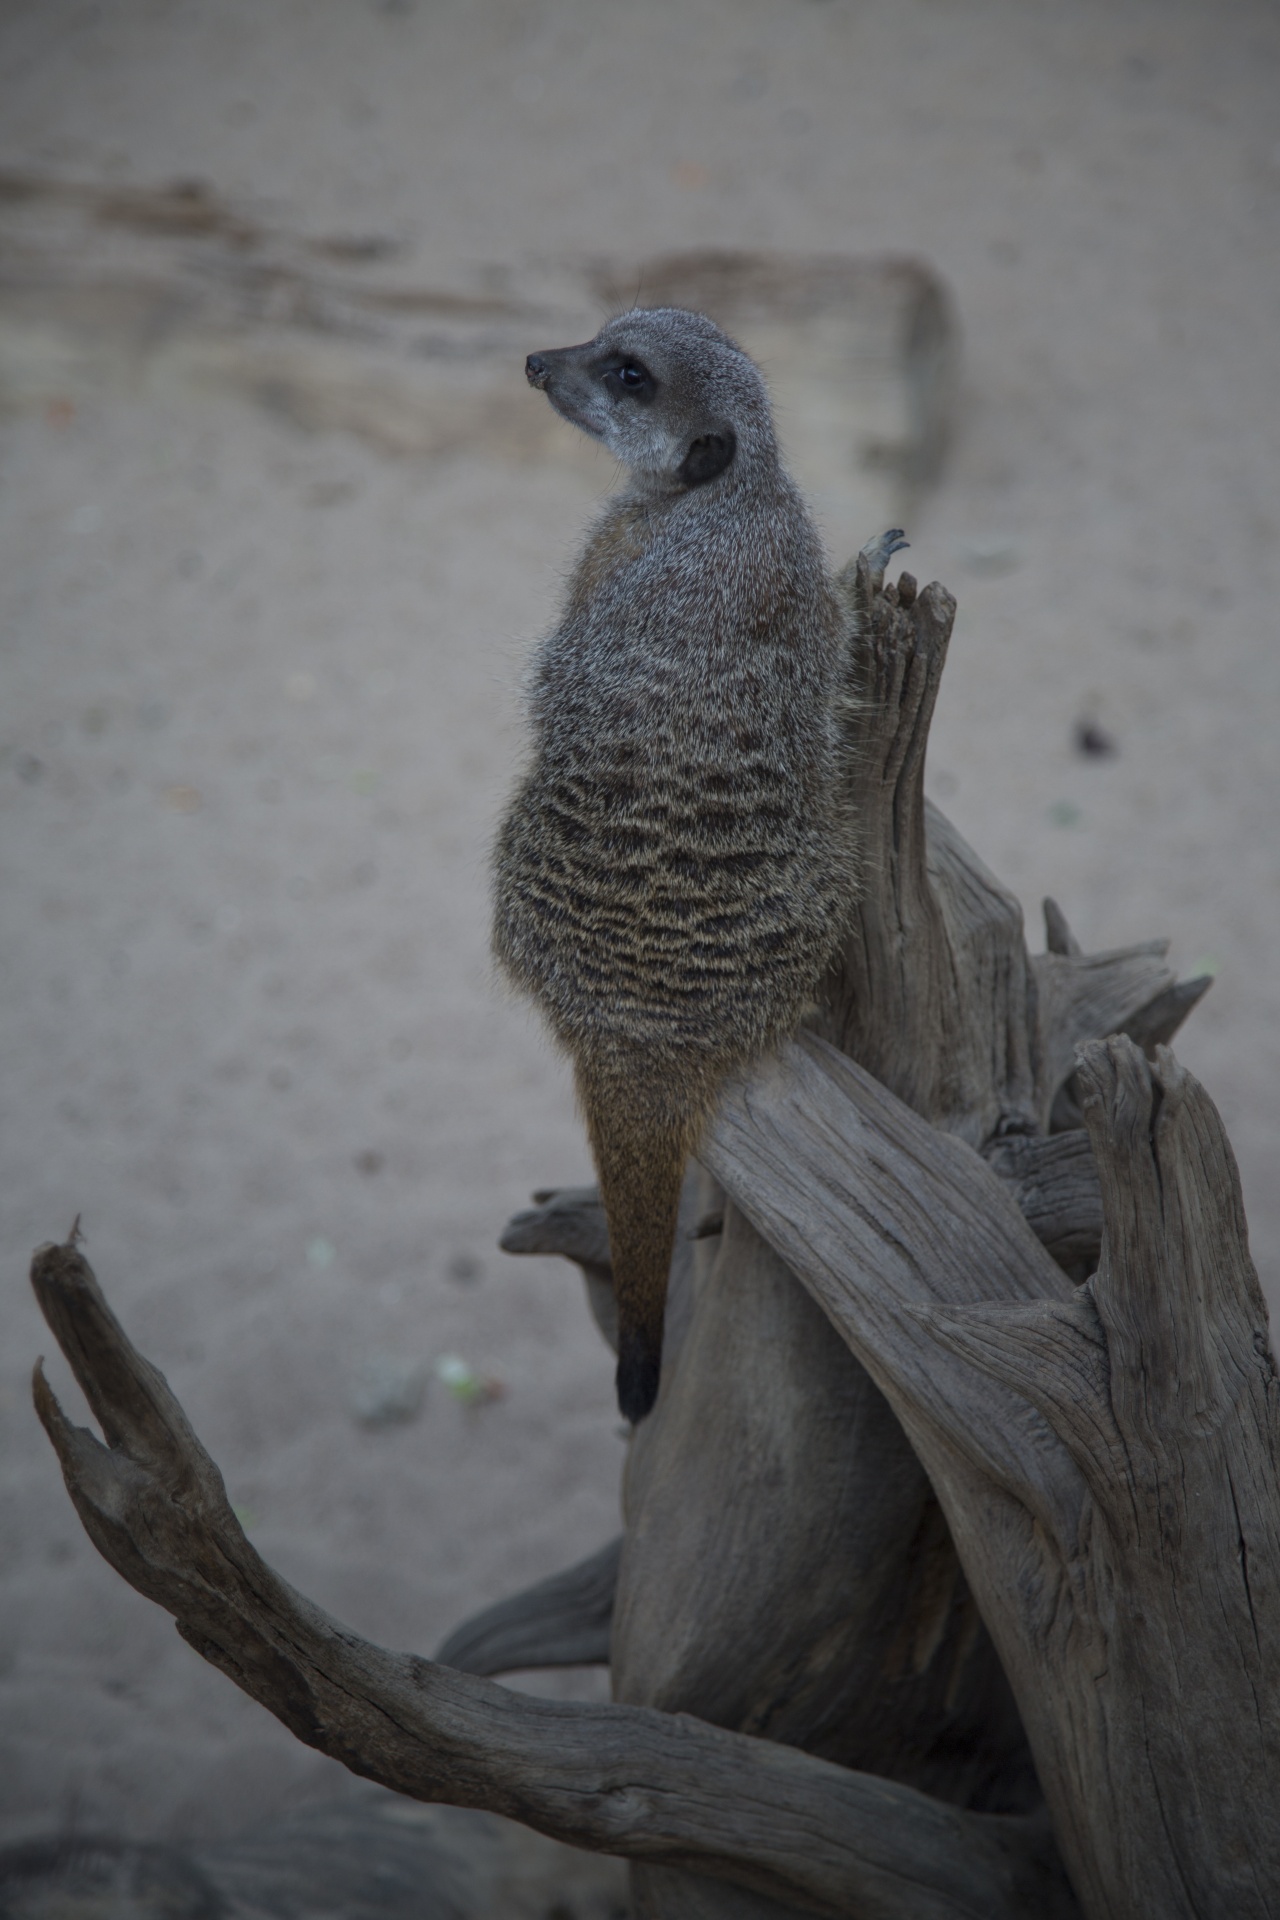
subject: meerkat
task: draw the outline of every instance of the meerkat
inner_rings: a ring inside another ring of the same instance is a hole
[[[724,1079],[797,1028],[848,922],[856,890],[856,832],[842,804],[841,704],[848,692],[849,619],[804,502],[781,463],[764,379],[751,359],[706,316],[659,308],[613,318],[590,343],[529,355],[525,374],[564,418],[606,446],[628,470],[631,484],[608,501],[572,573],[562,618],[536,654],[528,694],[532,757],[496,837],[494,953],[510,980],[536,1002],[571,1059],[608,1224],[618,1312],[617,1403],[633,1425],[652,1409],[659,1383],[666,1288],[684,1167],[699,1143]],[[879,568],[904,542],[897,529],[866,548]]]

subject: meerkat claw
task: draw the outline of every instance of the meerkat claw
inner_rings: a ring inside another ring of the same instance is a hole
[[[910,543],[905,539],[903,528],[889,530],[877,538],[867,542],[860,551],[870,563],[874,572],[882,574],[890,558],[896,553],[909,547]]]

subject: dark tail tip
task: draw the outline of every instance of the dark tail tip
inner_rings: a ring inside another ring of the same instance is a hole
[[[661,1349],[642,1334],[629,1330],[620,1330],[616,1386],[618,1403],[621,1413],[632,1425],[636,1425],[650,1413],[656,1399],[660,1379]]]

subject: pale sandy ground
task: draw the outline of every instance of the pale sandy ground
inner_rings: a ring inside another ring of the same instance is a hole
[[[4,1247],[0,1616],[0,1840],[66,1823],[148,1836],[210,1836],[340,1790],[343,1779],[202,1664],[85,1544],[28,1403],[30,1361],[50,1345],[25,1286],[28,1251],[83,1212],[89,1252],[129,1328],[175,1384],[266,1555],[315,1599],[376,1640],[428,1650],[464,1612],[592,1549],[614,1532],[620,1447],[606,1356],[568,1268],[496,1254],[498,1227],[532,1187],[588,1174],[562,1068],[487,977],[485,841],[513,762],[513,689],[522,643],[549,618],[559,571],[609,467],[393,462],[342,436],[309,438],[234,399],[151,392],[0,423],[4,1036]],[[1092,948],[1168,932],[1183,974],[1211,958],[1221,977],[1179,1045],[1232,1129],[1264,1281],[1280,1288],[1277,1071],[1280,513],[1280,13],[1264,2],[834,0],[467,0],[211,0],[189,5],[6,0],[0,12],[0,165],[149,186],[196,176],[302,230],[392,233],[420,281],[545,253],[739,245],[924,254],[954,286],[966,336],[964,407],[950,468],[911,526],[913,570],[949,582],[962,605],[932,750],[932,791],[1029,911],[1052,890]],[[352,1382],[370,1357],[453,1353],[507,1383],[503,1401],[468,1410],[433,1381],[419,1421],[370,1433],[352,1422]],[[1071,729],[1087,712],[1117,737],[1117,758],[1078,757]],[[199,811],[164,804],[172,788],[197,790]],[[873,529],[834,528],[846,551]]]

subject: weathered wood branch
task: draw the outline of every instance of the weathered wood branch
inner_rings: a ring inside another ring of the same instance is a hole
[[[101,1553],[136,1589],[172,1613],[185,1640],[304,1740],[355,1771],[414,1798],[490,1808],[573,1844],[697,1871],[819,1915],[865,1914],[869,1920],[1010,1920],[1031,1910],[1066,1917],[1073,1909],[1043,1828],[1034,1820],[972,1816],[921,1794],[784,1747],[642,1708],[577,1706],[536,1700],[411,1655],[389,1653],[341,1627],[282,1581],[251,1548],[227,1501],[222,1480],[160,1373],[136,1352],[106,1305],[87,1262],[71,1244],[39,1251],[31,1275],[43,1311],[103,1430],[106,1444],[68,1422],[38,1367],[34,1396],[81,1520]]]
[[[695,1189],[685,1206],[703,1237],[674,1261],[670,1308],[685,1337],[669,1342],[659,1412],[633,1437],[624,1486],[629,1539],[611,1648],[615,1695],[633,1703],[692,1713],[724,1726],[773,1738],[983,1810],[1027,1810],[1041,1800],[1015,1709],[925,1476],[881,1394],[835,1332],[736,1208]],[[592,1259],[605,1285],[607,1238],[594,1188],[541,1193],[502,1235],[507,1248]],[[691,1913],[694,1893],[662,1876],[653,1912]]]
[[[910,575],[879,589],[862,554],[841,575],[843,589],[861,624],[857,696],[848,716],[852,804],[861,826],[864,887],[853,929],[830,980],[816,1031],[852,1057],[916,1111],[979,1147],[999,1132],[1046,1131],[1055,1096],[1072,1071],[1078,1044],[1116,1031],[1174,985],[1160,941],[1099,955],[1082,954],[1056,904],[1047,907],[1050,951],[1033,959],[1025,953],[1021,909],[923,792],[925,748],[955,614],[954,599],[936,583],[918,591]]]
[[[1055,1095],[1074,1071],[1076,1048],[1084,1041],[1126,1031],[1127,1024],[1155,1002],[1163,1006],[1175,985],[1173,973],[1163,964],[1169,942],[1162,939],[1095,955],[1046,953],[1032,957],[1040,1044],[1038,1120],[1047,1129]]]
[[[576,1264],[582,1273],[591,1314],[608,1346],[617,1353],[617,1314],[607,1224],[597,1186],[541,1190],[533,1195],[534,1207],[516,1213],[508,1221],[498,1241],[502,1250],[514,1254],[558,1254]]]
[[[607,1284],[612,1285],[611,1255],[606,1216],[597,1185],[539,1190],[531,1195],[534,1205],[511,1216],[499,1237],[501,1249],[510,1253],[555,1254],[574,1262],[587,1272],[599,1274]]]
[[[1082,1129],[1049,1136],[1023,1134],[998,1136],[983,1148],[983,1158],[1008,1186],[1012,1197],[1034,1233],[1056,1261],[1068,1271],[1081,1266],[1088,1273],[1097,1263],[1102,1239],[1102,1205],[1100,1184],[1089,1137]]]
[[[818,1300],[889,1399],[929,1474],[1019,1704],[1064,1856],[1087,1915],[1272,1915],[1280,1910],[1280,1526],[1280,1402],[1230,1147],[1208,1096],[1163,1053],[1153,1069],[1132,1041],[1117,1039],[1087,1049],[1080,1072],[1105,1209],[1103,1259],[1091,1287],[1072,1291],[1034,1239],[1000,1183],[959,1141],[947,1145],[848,1060],[810,1039],[729,1095],[706,1155],[718,1178]]]
[[[1189,1014],[1212,985],[1212,975],[1202,975],[1166,988],[1125,1019],[1118,1031],[1128,1035],[1150,1058],[1156,1047],[1168,1044],[1176,1034]]]
[[[732,1087],[682,1200],[659,1403],[630,1445],[612,1612],[610,1550],[459,1629],[445,1651],[486,1670],[608,1646],[617,1707],[551,1707],[446,1667],[370,1647],[313,1609],[258,1560],[228,1510],[221,1482],[160,1377],[129,1348],[74,1247],[45,1250],[34,1273],[47,1314],[103,1425],[107,1447],[69,1426],[40,1378],[36,1396],[86,1527],[113,1566],[174,1614],[189,1641],[312,1744],[408,1795],[500,1810],[571,1843],[630,1857],[636,1920],[781,1920],[788,1914],[1067,1916],[1129,1920],[1280,1913],[1278,1392],[1229,1149],[1208,1098],[1160,1049],[1208,983],[1174,984],[1158,942],[1090,957],[1046,902],[1047,954],[1027,956],[1019,907],[923,795],[924,742],[955,608],[941,587],[883,586],[861,559],[843,581],[868,630],[849,726],[851,799],[864,825],[864,897],[812,1031]],[[608,1332],[608,1241],[593,1193],[546,1193],[503,1236],[511,1250],[567,1253],[582,1269]]]
[[[615,1693],[633,1702],[687,1712],[898,1779],[968,1807],[1022,1811],[1040,1800],[1017,1714],[928,1483],[887,1404],[853,1356],[736,1208],[720,1203],[719,1232],[694,1249],[698,1275],[688,1338],[669,1359],[659,1413],[634,1436],[625,1480],[630,1539],[612,1651]],[[574,1257],[608,1251],[594,1234],[600,1214],[593,1190],[564,1189],[534,1197],[539,1204],[510,1223],[503,1244]],[[690,1888],[662,1886],[653,1911],[690,1912]],[[690,1316],[688,1271],[678,1260],[672,1282],[682,1320]]]
[[[961,1434],[973,1462],[994,1478],[1014,1477],[1042,1502],[1045,1518],[1072,1495],[1074,1475],[1044,1451],[1043,1422],[1028,1408],[992,1404],[987,1385],[959,1367],[943,1372],[919,1321],[919,1309],[991,1299],[1032,1302],[1071,1298],[1071,1285],[1030,1230],[1003,1185],[965,1143],[930,1127],[854,1063],[814,1037],[785,1046],[775,1059],[727,1091],[705,1151],[707,1162],[728,1193],[814,1296],[885,1392],[920,1454],[920,1422],[954,1443]]]
[[[510,1217],[498,1241],[502,1250],[517,1254],[556,1254],[569,1260],[581,1270],[591,1313],[609,1348],[617,1351],[617,1315],[607,1223],[597,1186],[542,1189],[532,1196],[535,1205]],[[686,1179],[679,1210],[677,1236],[669,1282],[664,1349],[665,1364],[673,1365],[686,1332],[691,1305],[688,1282],[692,1259],[692,1241],[705,1230],[707,1206],[706,1182],[694,1167]]]
[[[1005,1182],[1036,1236],[1059,1263],[1069,1270],[1083,1263],[1091,1272],[1100,1251],[1102,1226],[1101,1192],[1088,1134],[1082,1128],[1052,1136],[1018,1134],[997,1136],[982,1148],[987,1163]],[[612,1274],[604,1215],[596,1187],[551,1189],[534,1196],[535,1206],[511,1216],[498,1242],[504,1252],[560,1255],[580,1267],[587,1282],[589,1305],[603,1333],[612,1325]],[[693,1238],[710,1238],[724,1229],[723,1207],[708,1210],[692,1228]]]
[[[1126,1033],[1149,1054],[1156,1045],[1169,1043],[1190,1013],[1212,984],[1212,975],[1201,975],[1191,980],[1164,988],[1149,1001],[1125,1018],[1123,1026],[1115,1029]],[[1072,932],[1061,907],[1053,898],[1046,898],[1043,903],[1047,952],[1053,956],[1083,957],[1082,948]]]
[[[690,1329],[678,1364],[664,1358],[664,1393],[631,1447],[623,1486],[627,1526],[611,1660],[617,1697],[692,1711],[863,1765],[970,1805],[1029,1805],[1038,1793],[1023,1734],[933,1495],[905,1436],[840,1336],[797,1304],[776,1259],[749,1229],[742,1212],[717,1243],[695,1249]],[[862,556],[844,572],[844,589],[864,631],[848,724],[852,792],[863,844],[863,890],[854,925],[814,1025],[928,1120],[976,1146],[1039,1132],[1055,1100],[1044,1062],[1070,1060],[1075,1044],[1105,1030],[1111,1004],[1094,991],[1061,992],[1042,1010],[1018,905],[923,794],[925,742],[955,607],[943,588],[880,584]],[[1064,1263],[1073,1268],[1096,1255],[1100,1207],[1081,1177],[1072,1198],[1083,1209],[1039,1224],[1065,1229]],[[1156,955],[1121,956],[1124,1010],[1163,990],[1171,977]],[[1063,976],[1111,986],[1114,969],[1079,955]],[[651,1912],[682,1920],[689,1890],[662,1886]],[[838,1629],[823,1614],[828,1579],[847,1602]],[[632,1882],[643,1903],[650,1875],[636,1868]],[[840,1701],[841,1716],[823,1715],[823,1700]]]
[[[915,1109],[954,1125],[977,1144],[996,1128],[1002,1096],[1030,1112],[1030,1065],[1026,1033],[1011,1033],[1014,1055],[991,1071],[984,1030],[975,1031],[969,999],[989,989],[984,962],[1000,941],[984,896],[981,913],[968,915],[967,928],[980,930],[985,939],[953,941],[928,866],[927,825],[932,825],[923,791],[925,747],[955,615],[955,599],[936,583],[902,595],[895,585],[876,591],[868,558],[860,554],[840,578],[864,634],[857,661],[858,681],[847,724],[850,738],[850,803],[860,824],[864,890],[854,928],[829,983],[820,1031]],[[1017,904],[992,883],[1013,922],[1021,926]],[[966,970],[961,958],[975,960],[982,978]]]
[[[478,1613],[452,1631],[437,1651],[436,1661],[464,1672],[486,1676],[527,1669],[608,1663],[615,1592],[622,1541],[619,1537],[586,1559]]]
[[[1128,1034],[1150,1057],[1157,1044],[1167,1045],[1213,982],[1210,975],[1175,984],[1160,963],[1168,943],[1156,942],[1105,956],[1085,956],[1056,900],[1044,899],[1047,956],[1032,963],[1048,990],[1045,1005],[1037,1010],[1044,1032],[1039,1117],[1055,1133],[1084,1127],[1073,1063],[1076,1046],[1114,1032]],[[1142,983],[1152,988],[1150,997],[1124,1010]],[[1149,963],[1146,981],[1141,963],[1144,953]],[[1099,968],[1102,961],[1110,961],[1110,969]]]
[[[704,1251],[690,1327],[657,1418],[644,1424],[633,1440],[625,1481],[625,1533],[615,1616],[612,1662],[615,1696],[786,1742],[849,1766],[868,1767],[966,1806],[1020,1811],[1039,1802],[1016,1713],[955,1558],[928,1482],[880,1391],[736,1206],[728,1206],[721,1236]]]

